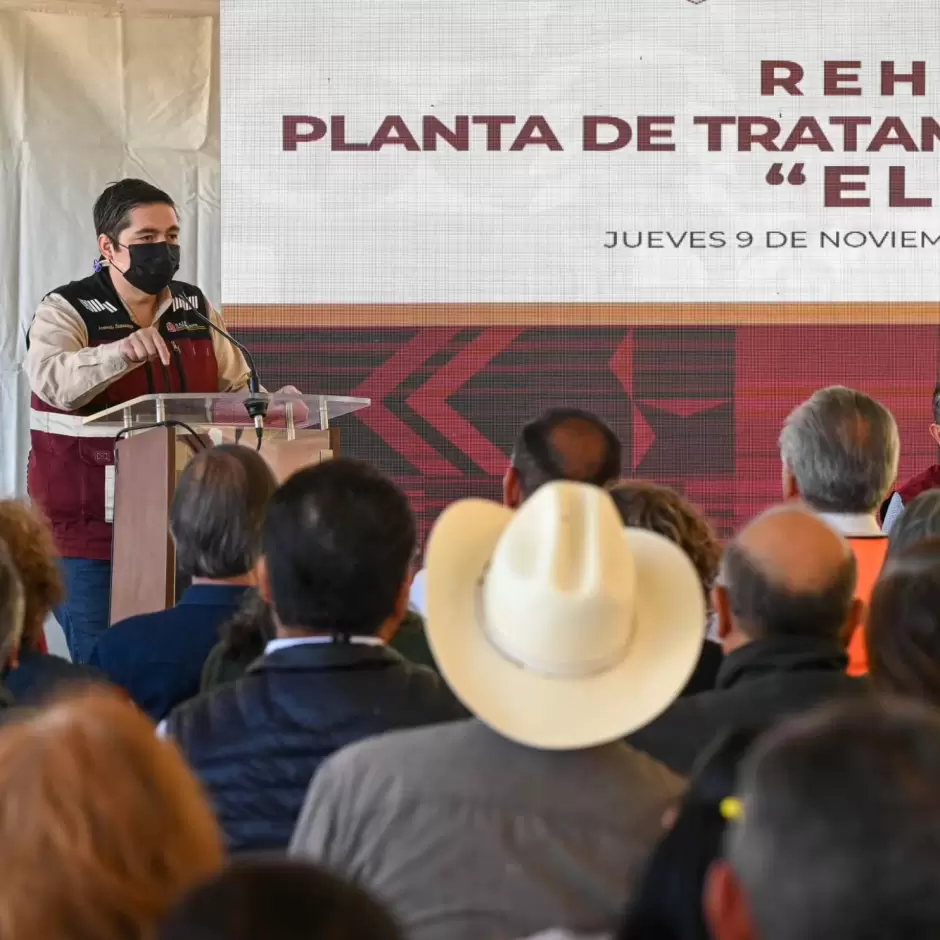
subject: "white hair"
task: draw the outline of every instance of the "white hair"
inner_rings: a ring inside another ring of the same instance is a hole
[[[802,499],[816,511],[842,513],[871,513],[878,509],[890,491],[897,477],[900,449],[898,429],[893,414],[880,403],[861,392],[840,386],[833,386],[818,391],[794,410],[785,421],[779,440],[781,458],[785,467],[794,478]]]

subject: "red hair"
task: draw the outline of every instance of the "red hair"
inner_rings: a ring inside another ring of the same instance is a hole
[[[187,890],[219,870],[223,861],[222,836],[202,791],[173,744],[156,739],[151,721],[114,693],[92,688],[0,729],[0,936],[6,940],[139,940]]]

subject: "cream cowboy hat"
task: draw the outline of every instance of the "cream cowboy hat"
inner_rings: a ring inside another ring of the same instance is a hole
[[[540,749],[575,750],[616,740],[649,723],[678,696],[696,665],[705,635],[706,609],[702,588],[692,563],[674,543],[652,532],[624,527],[610,495],[599,487],[558,481],[542,487],[515,512],[488,500],[464,500],[453,505],[438,519],[427,548],[427,634],[437,665],[456,695],[481,720],[506,738]]]

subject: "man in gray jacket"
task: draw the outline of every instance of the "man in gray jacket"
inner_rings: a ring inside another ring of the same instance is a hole
[[[292,854],[310,857],[365,886],[389,904],[413,940],[506,940],[557,926],[587,934],[612,929],[660,833],[663,813],[682,791],[681,779],[621,741],[625,735],[653,719],[680,693],[697,660],[704,635],[706,605],[694,567],[678,547],[652,532],[623,528],[610,495],[596,486],[558,481],[542,487],[516,511],[478,499],[458,503],[443,514],[431,536],[427,556],[429,641],[444,678],[476,718],[425,730],[384,735],[345,749],[328,761],[314,779],[292,843]]]

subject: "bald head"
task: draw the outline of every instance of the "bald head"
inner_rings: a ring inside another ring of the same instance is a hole
[[[731,614],[739,630],[751,637],[808,636],[838,639],[852,615],[857,572],[855,558],[847,542],[822,519],[799,507],[788,505],[767,511],[751,522],[726,549],[722,564],[722,580]]]
[[[526,425],[522,430],[514,448],[512,466],[518,481],[520,501],[529,497],[543,484],[556,480],[568,480],[604,486],[614,482],[619,478],[621,469],[620,442],[614,433],[601,419],[590,413],[579,409],[553,409]]]

